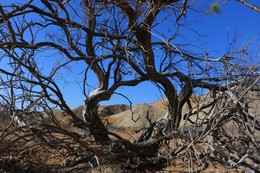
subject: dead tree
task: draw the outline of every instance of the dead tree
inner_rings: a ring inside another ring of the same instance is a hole
[[[251,3],[246,0],[238,0],[239,2],[245,5],[255,11],[260,12],[260,7],[256,5],[255,6],[253,2]]]
[[[65,3],[58,1],[41,1],[40,4],[34,4],[32,0],[19,6],[11,5],[7,5],[0,8],[1,15],[4,25],[1,25],[1,50],[6,55],[5,59],[11,58],[13,63],[20,64],[26,73],[30,73],[34,76],[33,80],[29,80],[23,79],[27,82],[41,87],[47,99],[52,103],[58,106],[64,111],[72,117],[76,124],[83,124],[88,127],[97,140],[103,138],[108,141],[108,134],[97,113],[97,109],[100,101],[108,100],[117,88],[121,86],[134,86],[143,81],[148,79],[142,70],[130,56],[124,52],[125,46],[130,38],[127,37],[127,30],[123,29],[122,30],[116,29],[121,27],[126,20],[121,16],[118,20],[115,14],[109,17],[100,19],[100,9],[107,13],[116,14],[115,7],[107,7],[102,3],[94,3],[87,1],[76,3],[71,2]],[[76,117],[64,100],[60,87],[56,84],[55,77],[57,73],[73,62],[80,62],[86,66],[85,71],[85,78],[83,81],[83,91],[86,97],[84,118],[87,122],[83,123],[78,117]],[[49,73],[45,74],[40,69],[37,63],[37,59],[40,55],[36,53],[40,49],[42,54],[50,49],[59,54],[66,57],[66,61],[58,64],[54,64],[53,68]],[[96,75],[97,83],[96,89],[89,95],[87,86],[88,80],[88,74],[90,70]],[[110,29],[107,24],[117,20],[121,22],[114,22],[114,29]],[[1,69],[6,74],[13,76],[8,70]],[[35,39],[41,35],[46,35],[45,39]],[[19,78],[26,78],[17,74],[13,74]],[[99,54],[95,49],[100,48]],[[32,14],[35,18],[31,19]],[[123,76],[127,76],[126,80]],[[130,77],[133,74],[137,75]]]
[[[98,116],[97,109],[100,101],[109,100],[118,88],[122,86],[134,86],[144,81],[150,81],[160,89],[168,101],[168,112],[166,116],[156,121],[144,132],[135,144],[121,138],[116,144],[123,144],[123,149],[134,151],[142,150],[154,144],[157,150],[160,142],[181,137],[186,143],[179,149],[172,152],[169,157],[173,157],[189,150],[196,154],[194,146],[208,137],[211,132],[213,137],[218,139],[217,130],[222,129],[223,125],[232,119],[243,124],[251,123],[250,119],[255,119],[252,115],[248,115],[245,111],[246,107],[240,99],[246,99],[244,94],[239,96],[236,92],[243,91],[231,89],[238,84],[248,92],[258,85],[259,65],[249,62],[248,51],[244,48],[240,51],[232,49],[233,45],[229,46],[226,54],[216,58],[205,52],[196,52],[191,50],[186,41],[179,33],[182,25],[182,19],[189,7],[188,1],[170,0],[161,1],[131,0],[114,0],[110,1],[90,0],[84,0],[79,3],[72,1],[50,1],[42,0],[37,3],[31,0],[24,4],[0,6],[1,21],[0,30],[0,47],[3,59],[11,60],[9,64],[18,65],[22,69],[13,73],[1,67],[1,73],[18,78],[23,81],[39,87],[43,97],[58,106],[72,117],[74,122],[87,127],[96,140],[109,140],[109,133]],[[86,97],[84,115],[84,122],[74,114],[66,103],[61,90],[55,78],[58,72],[74,62],[79,62],[85,65],[84,69],[83,90]],[[37,62],[42,55],[50,50],[54,51],[54,58],[66,57],[66,61],[62,61],[49,72],[42,71]],[[191,104],[192,95],[199,89],[203,89],[212,94],[212,101],[202,106],[198,101],[196,109]],[[199,133],[192,134],[187,130],[182,133],[180,126],[182,120],[189,121],[195,128],[202,127]],[[87,88],[90,82],[88,78],[90,71],[94,73],[96,80],[93,89]],[[201,124],[197,122],[200,112],[216,110],[212,117],[209,113],[202,116],[203,121]],[[184,104],[188,105],[189,111],[183,115]],[[160,26],[166,24],[170,26],[169,32],[165,32],[165,28]],[[24,75],[29,73],[34,77],[29,79]],[[209,147],[214,153],[215,149],[209,143]],[[254,81],[254,87],[250,87],[250,81]],[[177,39],[184,41],[180,44],[176,43]],[[231,101],[226,104],[225,99],[229,99]],[[196,117],[196,122],[191,118]]]

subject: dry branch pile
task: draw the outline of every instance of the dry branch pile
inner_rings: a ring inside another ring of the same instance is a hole
[[[34,165],[31,171],[35,170],[43,172],[53,171],[76,170],[94,170],[102,172],[102,170],[112,170],[111,165],[117,164],[122,166],[114,167],[117,170],[137,170],[141,171],[150,170],[155,165],[154,170],[164,169],[174,171],[173,165],[177,160],[181,160],[183,170],[197,171],[217,169],[224,169],[231,170],[230,167],[247,172],[256,172],[259,170],[260,156],[260,141],[259,136],[260,132],[259,113],[257,107],[259,104],[259,92],[252,91],[242,92],[249,88],[235,87],[225,92],[220,92],[213,97],[209,93],[202,97],[201,96],[198,104],[185,114],[182,125],[178,131],[173,131],[170,127],[166,116],[159,119],[143,132],[139,139],[137,134],[125,134],[117,135],[110,131],[111,141],[105,141],[97,144],[88,133],[81,133],[86,130],[78,128],[78,131],[70,131],[54,124],[50,124],[43,121],[40,123],[30,120],[19,125],[14,121],[2,128],[1,135],[1,170],[8,169],[7,165],[16,165],[15,169],[20,170],[23,166],[24,172],[28,171],[26,164]],[[26,119],[30,114],[23,114],[23,119]],[[14,116],[22,116],[20,113]],[[217,167],[222,164],[222,168]],[[4,111],[0,113],[3,115]]]

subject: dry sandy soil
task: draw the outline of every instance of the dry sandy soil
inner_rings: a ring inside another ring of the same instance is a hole
[[[81,139],[86,145],[87,149],[80,146],[72,139],[65,136],[61,136],[57,135],[57,138],[67,139],[69,146],[59,145],[39,145],[34,141],[26,142],[26,138],[13,146],[12,146],[8,152],[2,153],[1,152],[4,147],[9,145],[8,140],[0,141],[0,173],[13,173],[40,172],[44,173],[51,172],[94,172],[101,172],[105,173],[116,172],[168,172],[179,173],[198,172],[202,166],[207,167],[203,172],[209,172],[213,173],[218,172],[222,173],[227,172],[242,172],[213,160],[206,160],[209,162],[198,165],[196,160],[191,161],[176,157],[170,161],[159,161],[154,157],[149,158],[145,161],[133,156],[131,161],[125,156],[132,153],[114,154],[107,152],[111,149],[111,145],[105,144],[96,144],[91,137],[86,136]],[[155,103],[137,105],[131,110],[126,110],[130,107],[117,105],[117,107],[104,108],[100,111],[105,110],[104,116],[102,116],[102,121],[108,126],[109,130],[132,142],[136,142],[143,128],[148,127],[150,123],[164,115],[166,111],[163,100]],[[182,141],[172,141],[163,147],[160,153],[168,153],[174,150],[179,146],[182,145]],[[203,144],[199,144],[195,146],[198,152],[205,150]],[[84,157],[85,160],[78,164],[71,166],[70,163],[75,161],[76,162]],[[80,116],[82,110],[82,106],[74,110],[75,113]],[[77,132],[76,128],[71,128],[66,130]],[[22,135],[23,132],[17,132],[17,136]],[[65,124],[66,124],[68,120],[60,120]],[[62,117],[61,113],[57,112],[58,116]],[[71,147],[75,153],[69,153],[72,151]],[[111,115],[111,109],[114,115]],[[24,152],[26,148],[30,148]]]
[[[85,150],[79,151],[83,148],[75,145],[75,152],[79,152],[77,157],[70,155],[62,146],[49,146],[41,147],[36,145],[24,153],[21,149],[26,145],[30,145],[24,142],[20,142],[19,145],[14,146],[15,150],[13,150],[0,156],[0,173],[46,173],[53,172],[61,173],[65,172],[76,173],[83,173],[88,172],[93,173],[97,173],[101,172],[106,173],[131,173],[138,172],[150,173],[154,172],[161,173],[183,173],[198,172],[202,166],[208,166],[203,172],[211,173],[220,172],[240,173],[240,171],[218,163],[211,160],[208,165],[204,165],[188,164],[190,161],[176,158],[169,162],[157,162],[159,160],[147,158],[148,162],[144,162],[143,160],[132,160],[132,161],[125,159],[123,155],[121,157],[116,155],[107,153],[106,150],[110,146],[99,144],[95,144],[91,138],[86,138],[83,140],[91,146],[92,151]],[[136,141],[140,133],[128,132],[121,130],[114,130],[112,131],[133,142]],[[69,166],[68,161],[78,160],[84,156],[90,156],[86,159],[88,160],[74,166]],[[168,151],[174,149],[174,142],[169,145]],[[34,142],[31,142],[31,147]]]

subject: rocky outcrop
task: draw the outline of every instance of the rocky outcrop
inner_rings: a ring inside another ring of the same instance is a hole
[[[130,106],[123,104],[114,104],[116,105],[101,106],[99,107],[98,112],[101,117],[105,117],[119,113],[130,109]],[[73,108],[73,112],[79,117],[82,118],[82,112],[84,107],[82,106],[80,106],[74,109]]]
[[[155,107],[148,104],[139,104],[132,108],[132,110],[128,110],[108,117],[103,117],[103,122],[108,124],[108,126],[120,129],[127,129],[137,131],[135,130],[140,130],[144,128],[149,127],[150,123],[151,123],[165,115],[166,111],[166,110],[158,108]]]
[[[98,111],[98,112],[101,117],[105,117],[119,113],[123,112],[130,109],[130,106],[123,104],[116,104],[114,105],[104,106],[100,106],[99,110]]]
[[[84,106],[82,105],[74,109],[73,110],[74,114],[80,118],[82,118],[82,114]]]

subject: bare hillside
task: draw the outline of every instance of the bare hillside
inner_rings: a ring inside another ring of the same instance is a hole
[[[132,110],[128,110],[105,118],[103,118],[103,121],[112,127],[125,129],[136,130],[140,130],[143,128],[147,127],[154,121],[165,115],[166,111],[165,109],[158,108],[154,106],[152,106],[148,104],[137,104]]]

